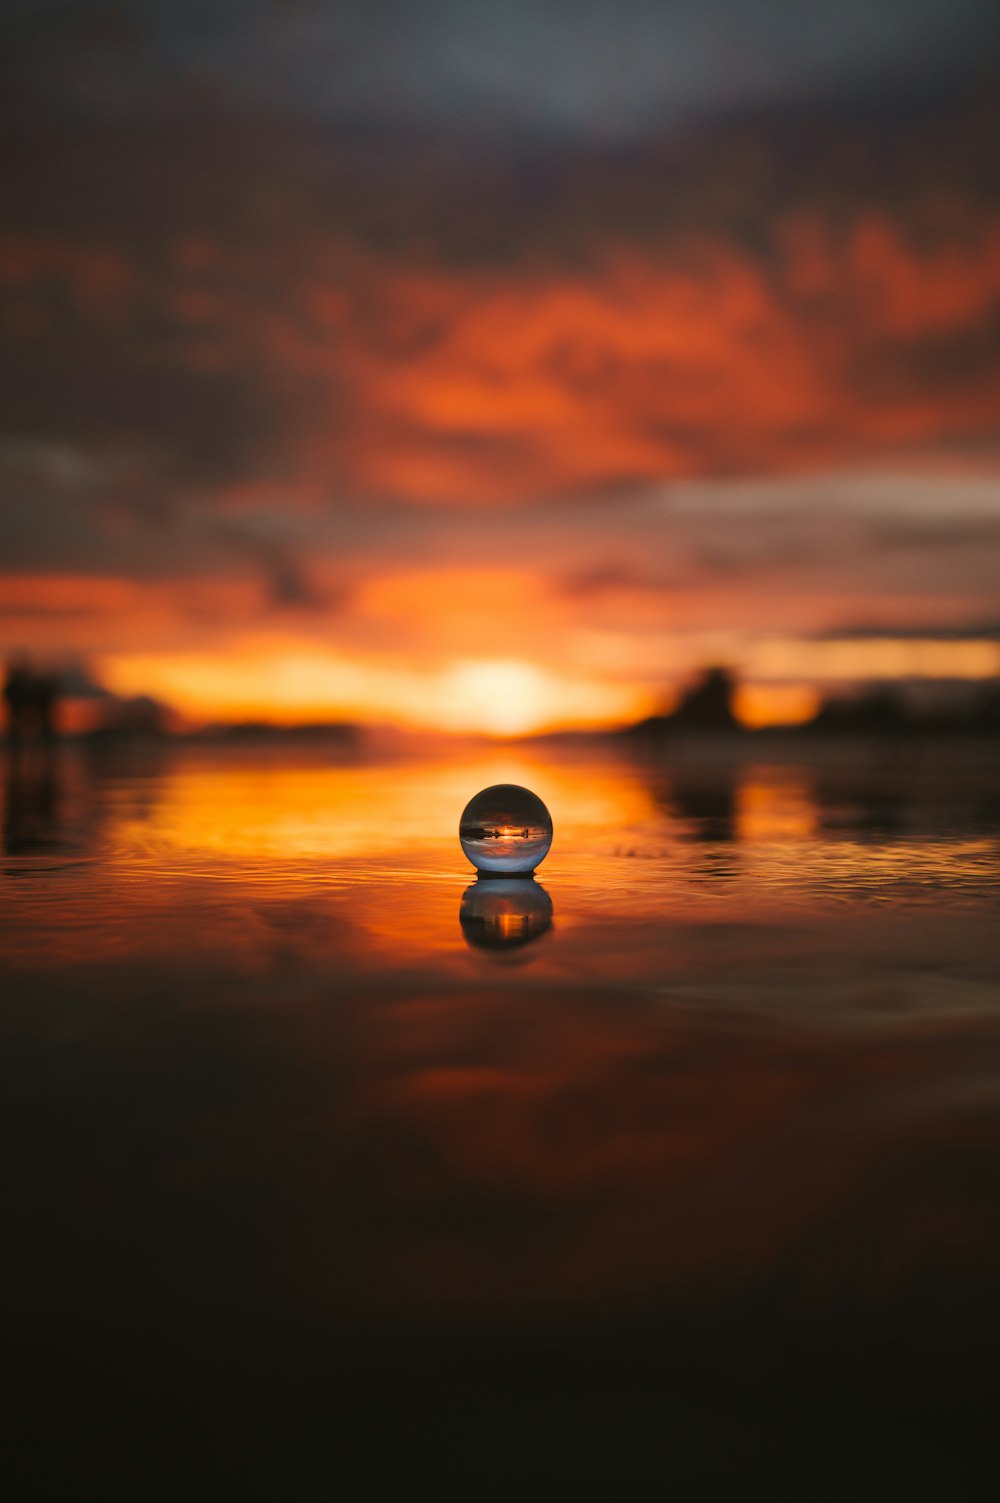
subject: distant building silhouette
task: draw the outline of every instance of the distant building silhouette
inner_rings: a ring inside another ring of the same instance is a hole
[[[677,736],[739,734],[748,739],[755,735],[780,736],[783,741],[803,737],[904,738],[908,736],[978,737],[1000,735],[1000,679],[990,678],[977,685],[941,684],[933,695],[917,694],[914,685],[905,680],[873,683],[854,692],[826,698],[812,719],[800,725],[766,727],[752,733],[738,719],[734,710],[736,677],[729,668],[718,666],[705,669],[682,695],[673,711],[648,717],[623,732],[639,746],[657,749]]]
[[[677,706],[671,713],[651,716],[630,729],[630,733],[642,739],[657,740],[661,737],[688,731],[715,733],[734,733],[743,729],[733,709],[736,686],[735,676],[727,667],[715,666],[703,670],[696,682],[683,693]]]
[[[96,740],[159,738],[167,735],[169,715],[165,707],[158,701],[146,695],[140,695],[125,699],[110,698],[102,704],[102,710],[99,722],[89,733],[89,739]]]
[[[726,667],[716,666],[705,670],[698,681],[684,694],[672,718],[679,726],[703,729],[722,730],[734,730],[740,726],[733,708],[736,685],[734,675]]]
[[[1000,684],[991,680],[969,690],[959,702],[920,706],[909,698],[904,684],[878,684],[855,696],[827,699],[804,730],[828,734],[876,737],[914,735],[994,735],[1000,732]]]
[[[857,733],[883,735],[905,733],[916,728],[915,718],[900,695],[891,688],[880,686],[856,697],[844,699],[828,699],[820,707],[811,724],[813,729],[838,733]]]
[[[35,738],[48,742],[54,739],[56,728],[56,711],[59,697],[57,680],[54,675],[34,669],[26,658],[14,658],[7,664],[3,693],[7,718],[7,735],[12,744],[18,744],[26,739]]]

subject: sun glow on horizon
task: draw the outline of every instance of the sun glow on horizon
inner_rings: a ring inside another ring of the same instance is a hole
[[[259,721],[279,725],[342,720],[422,732],[512,738],[562,729],[611,729],[640,721],[670,702],[670,686],[647,672],[645,681],[616,681],[612,672],[600,676],[520,658],[462,658],[426,666],[403,659],[372,662],[286,641],[250,642],[214,653],[177,652],[110,655],[96,660],[98,679],[119,696],[148,695],[163,701],[190,725]],[[881,682],[889,666],[914,678],[939,675],[955,679],[986,680],[1000,671],[1000,644],[983,640],[905,642],[895,640],[815,642],[767,639],[746,650],[734,706],[738,719],[750,729],[805,723],[816,714],[828,684]]]
[[[641,687],[598,682],[520,660],[459,660],[443,667],[423,671],[412,666],[369,666],[330,654],[250,650],[223,655],[185,654],[114,655],[100,664],[102,678],[116,694],[149,694],[167,701],[185,717],[196,722],[263,720],[281,724],[328,719],[389,723],[403,728],[510,737],[563,727],[600,727],[626,723],[650,712],[651,698]]]

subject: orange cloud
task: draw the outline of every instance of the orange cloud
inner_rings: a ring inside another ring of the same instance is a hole
[[[682,475],[790,471],[992,434],[1000,391],[998,367],[973,360],[984,322],[1000,300],[1000,227],[988,220],[960,236],[932,245],[885,217],[866,214],[840,232],[818,216],[793,219],[773,230],[774,252],[755,256],[716,237],[669,239],[639,249],[610,239],[574,272],[549,258],[489,271],[445,266],[417,273],[387,263],[367,265],[359,314],[313,284],[311,304],[327,308],[338,339],[337,378],[348,377],[353,425],[313,451],[315,460],[341,466],[356,488],[424,501],[494,504]],[[277,353],[323,380],[323,352],[273,328]],[[405,333],[385,340],[367,326],[373,311],[377,331],[388,321]],[[963,340],[972,349],[963,371]]]
[[[220,244],[182,236],[155,275],[119,250],[20,235],[0,239],[0,283],[9,294],[8,316],[40,310],[31,299],[51,284],[66,287],[84,321],[113,314],[125,328],[136,289],[153,321],[136,336],[137,367],[122,370],[162,404],[163,391],[150,374],[168,367],[171,428],[157,411],[146,415],[158,446],[180,439],[181,414],[214,397],[228,474],[210,464],[202,500],[238,499],[264,484],[291,501],[394,499],[419,503],[501,506],[687,476],[789,473],[995,442],[1000,366],[985,337],[1000,301],[1000,220],[967,203],[949,214],[929,197],[903,215],[863,208],[847,219],[819,209],[777,213],[751,248],[718,230],[656,232],[639,241],[611,228],[593,236],[577,257],[533,245],[502,265],[455,262],[444,248],[390,254],[335,236],[303,234],[276,258],[265,246]],[[258,442],[265,413],[269,443]]]

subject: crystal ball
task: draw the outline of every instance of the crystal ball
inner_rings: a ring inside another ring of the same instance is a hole
[[[544,803],[530,790],[514,784],[499,784],[484,789],[469,802],[461,816],[459,834],[461,846],[469,860],[480,872],[507,875],[528,875],[544,859],[552,844],[553,830],[551,817]]]

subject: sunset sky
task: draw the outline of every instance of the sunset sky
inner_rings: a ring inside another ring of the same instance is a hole
[[[616,0],[507,0],[506,5],[404,0],[5,1],[0,107],[7,207],[0,236],[3,405],[0,411],[0,650],[79,662],[114,692],[159,695],[190,719],[353,717],[405,725],[502,733],[619,722],[650,712],[703,663],[726,661],[742,673],[747,720],[800,719],[831,688],[885,678],[966,682],[1000,675],[1000,215],[998,174],[1000,12],[985,0]]]

